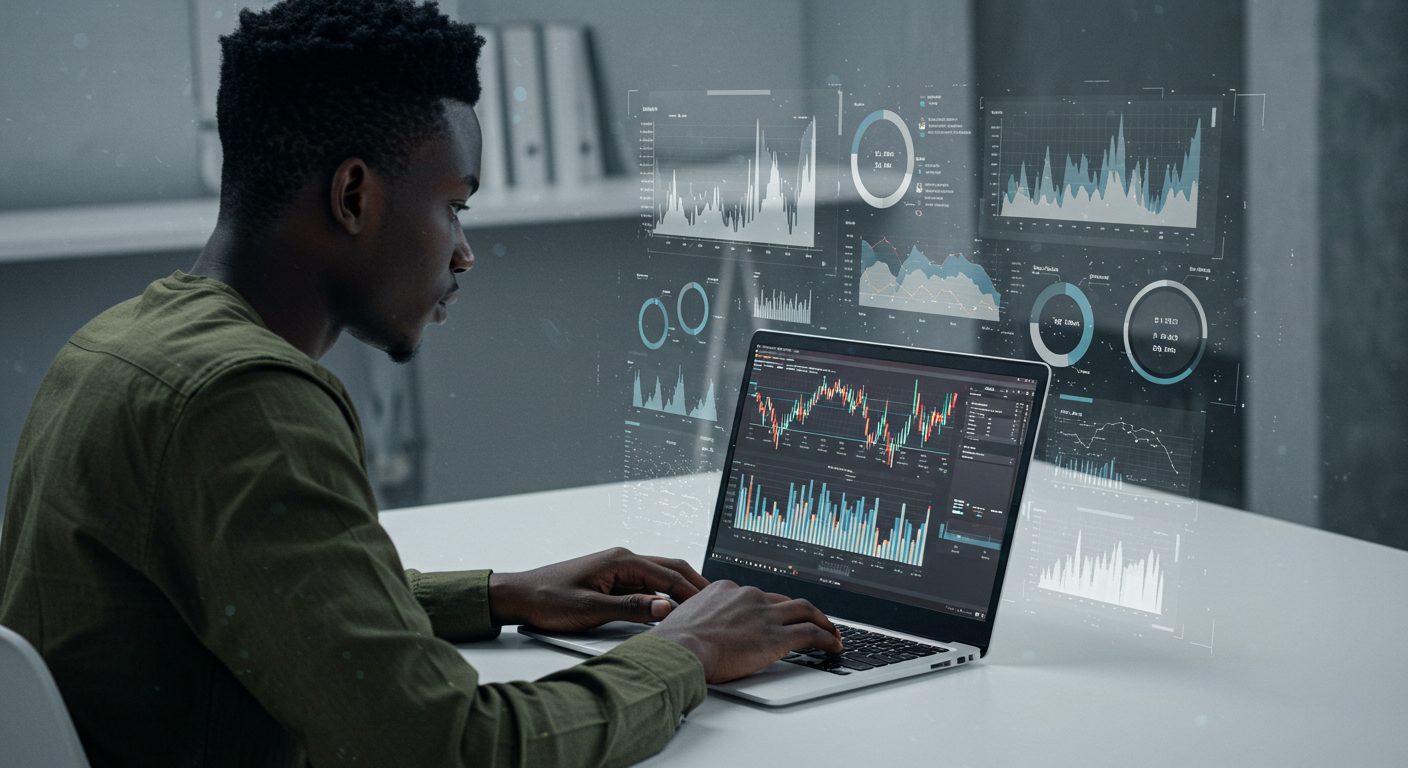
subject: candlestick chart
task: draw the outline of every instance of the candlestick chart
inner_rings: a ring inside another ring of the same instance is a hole
[[[865,385],[856,386],[840,379],[822,376],[818,384],[808,392],[767,387],[755,380],[751,385],[751,423],[763,428],[775,449],[780,449],[787,433],[795,432],[856,442],[866,449],[877,448],[886,465],[894,466],[897,453],[906,450],[946,453],[936,442],[950,427],[959,400],[957,392],[947,392],[927,401],[915,379],[911,397],[904,401],[873,397]]]

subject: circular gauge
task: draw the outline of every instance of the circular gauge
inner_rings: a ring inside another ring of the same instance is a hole
[[[889,110],[877,110],[866,116],[860,124],[854,137],[851,152],[851,166],[853,181],[860,196],[865,202],[877,208],[887,208],[899,202],[907,192],[913,179],[914,163],[914,145],[908,127],[899,115]],[[882,188],[883,194],[876,193],[872,188]]]
[[[645,301],[642,305],[638,315],[638,328],[641,340],[646,348],[652,350],[658,350],[664,345],[670,329],[669,324],[668,310],[662,301],[658,298],[652,298]],[[653,306],[659,310],[661,321],[658,333],[658,339],[653,339],[647,329],[647,316]]]
[[[1204,353],[1208,336],[1208,326],[1204,309],[1195,294],[1183,284],[1172,280],[1160,280],[1145,286],[1132,300],[1127,311],[1123,332],[1125,349],[1132,367],[1145,379],[1156,384],[1172,384],[1183,380],[1195,369]]]
[[[691,282],[682,288],[677,298],[677,321],[684,332],[689,335],[697,335],[704,329],[708,320],[709,304],[707,296],[701,284],[697,282]],[[684,303],[686,295],[696,291],[702,302],[702,310],[699,315],[699,322],[695,325],[691,325],[685,319]]]
[[[1041,359],[1054,367],[1068,367],[1077,363],[1088,351],[1094,335],[1093,311],[1088,298],[1076,285],[1060,282],[1050,285],[1039,294],[1033,307],[1029,328],[1032,343]]]

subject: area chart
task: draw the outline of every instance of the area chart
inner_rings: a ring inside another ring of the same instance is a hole
[[[690,417],[710,421],[717,421],[717,397],[714,382],[710,380],[703,396],[691,402],[686,398],[686,382],[682,367],[672,388],[666,395],[660,378],[656,377],[653,388],[649,392],[643,391],[640,371],[635,372],[633,385],[632,406],[641,409]]]
[[[666,167],[662,160],[664,137],[657,137],[654,189],[656,195],[653,234],[657,235],[738,240],[804,248],[814,247],[816,195],[816,133],[814,119],[804,130],[801,138],[791,145],[793,160],[787,163],[760,121],[755,122],[751,156],[716,168]]]
[[[937,263],[915,244],[903,256],[887,238],[872,243],[862,238],[860,247],[861,267],[858,290],[859,305],[991,321],[999,321],[1000,296],[986,270],[960,253],[949,254]]]
[[[1213,96],[1167,97],[1135,96],[1049,99],[995,98],[984,101],[986,158],[979,234],[985,238],[1210,254],[1215,250],[1218,216],[1218,183],[1223,116],[1221,98]]]
[[[1038,583],[1039,588],[1075,597],[1084,598],[1158,615],[1163,613],[1165,579],[1158,555],[1151,550],[1143,557],[1136,559],[1126,559],[1123,542],[1117,542],[1112,550],[1093,555],[1083,552],[1082,534],[1078,533],[1074,552],[1041,572]]]

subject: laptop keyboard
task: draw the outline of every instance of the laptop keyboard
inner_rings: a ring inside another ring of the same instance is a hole
[[[892,636],[867,631],[839,623],[835,624],[843,639],[845,650],[839,656],[812,647],[792,652],[781,660],[836,674],[843,675],[865,671],[918,658],[947,653],[949,649],[915,642]]]

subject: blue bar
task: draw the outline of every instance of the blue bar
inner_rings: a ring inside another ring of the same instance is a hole
[[[1058,399],[1089,404],[1093,404],[1094,402],[1093,398],[1067,394],[1060,394]]]

